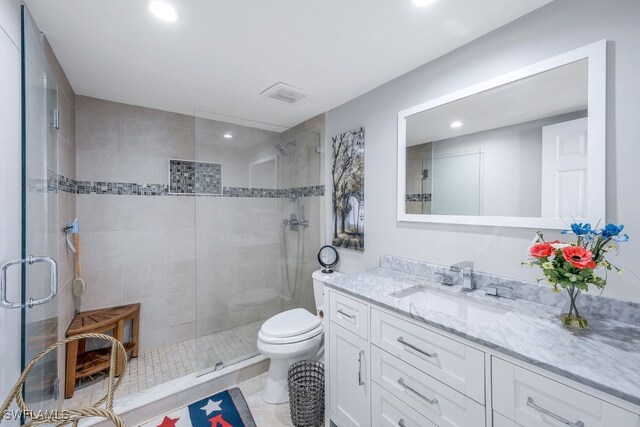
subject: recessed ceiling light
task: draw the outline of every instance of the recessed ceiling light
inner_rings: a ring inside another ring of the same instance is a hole
[[[175,22],[179,17],[177,10],[173,6],[163,1],[155,0],[148,3],[149,11],[157,18],[163,21],[168,22]]]
[[[226,138],[229,139],[233,138],[233,134],[232,136],[231,132],[227,132],[223,135],[225,139]]]
[[[451,121],[450,127],[456,129],[454,128],[459,128],[463,126],[463,123],[459,121],[453,121],[452,123]]]
[[[412,0],[412,3],[417,7],[424,7],[432,4],[437,0]]]

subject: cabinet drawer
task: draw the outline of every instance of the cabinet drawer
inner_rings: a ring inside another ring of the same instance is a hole
[[[371,346],[371,378],[394,396],[415,410],[430,421],[440,427],[472,427],[485,426],[485,408],[473,400],[417,369],[376,347]]]
[[[363,338],[368,340],[368,306],[361,302],[334,292],[330,292],[330,320],[339,325]]]
[[[376,383],[373,383],[372,390],[372,427],[437,427],[437,425],[432,423]]]
[[[587,427],[640,427],[640,416],[608,403],[580,391],[507,362],[498,358],[492,357],[492,377],[494,410],[513,420],[519,425],[524,427],[555,426],[563,426],[568,425],[577,427],[583,425]]]
[[[371,343],[448,385],[458,391],[470,397],[481,404],[485,404],[485,371],[484,352],[474,349],[456,341],[405,320],[374,309],[371,312]]]

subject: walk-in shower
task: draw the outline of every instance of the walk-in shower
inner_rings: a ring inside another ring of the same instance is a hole
[[[142,141],[155,149],[151,154],[134,146],[126,161],[142,166],[129,172],[137,182],[158,182],[158,177],[166,179],[166,192],[159,186],[152,186],[150,196],[143,192],[125,195],[116,185],[114,192],[99,190],[78,196],[78,217],[82,225],[84,246],[95,254],[84,257],[83,268],[88,290],[82,298],[82,310],[114,305],[107,289],[118,289],[118,304],[141,303],[140,356],[131,361],[128,376],[116,396],[120,398],[190,375],[209,377],[208,373],[235,365],[259,354],[257,347],[258,332],[264,321],[285,310],[301,306],[315,312],[311,274],[316,268],[314,249],[320,247],[324,187],[321,182],[320,137],[317,133],[295,128],[288,129],[232,119],[227,120],[199,111],[192,117],[137,110],[138,117],[129,118],[131,107],[99,100],[80,102],[79,127],[83,129],[124,121],[123,133],[128,141]],[[104,382],[89,382],[78,386],[74,397],[66,406],[92,403],[104,394]],[[79,141],[81,180],[98,181],[93,175],[117,170],[110,164],[106,172],[86,167],[81,163],[100,155],[93,146],[86,150]],[[114,151],[118,148],[100,145],[99,149]],[[123,178],[113,177],[114,182],[128,182]]]

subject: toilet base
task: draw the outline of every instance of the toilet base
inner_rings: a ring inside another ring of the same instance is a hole
[[[320,345],[320,347],[314,352],[301,355],[297,357],[287,359],[271,358],[269,367],[262,396],[264,402],[270,404],[282,404],[289,402],[288,383],[288,371],[290,366],[295,363],[302,360],[310,360],[323,361],[324,351],[324,345]]]
[[[272,357],[270,364],[262,396],[265,403],[272,404],[281,404],[289,401],[288,386],[287,376],[289,367],[294,362],[287,359],[273,359]]]

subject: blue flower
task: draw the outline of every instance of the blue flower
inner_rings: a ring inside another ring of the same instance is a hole
[[[587,223],[586,224],[578,223],[575,223],[571,224],[571,230],[564,230],[560,233],[565,234],[573,233],[579,236],[585,236],[591,233],[591,225]]]
[[[611,238],[619,235],[622,230],[624,229],[624,225],[616,225],[611,223],[607,225],[601,230],[602,237],[607,238]]]
[[[625,242],[629,241],[629,236],[626,234],[620,234],[623,229],[624,229],[624,225],[609,224],[600,230],[595,230],[591,232],[596,235],[600,235],[606,239],[611,239],[617,242]]]

